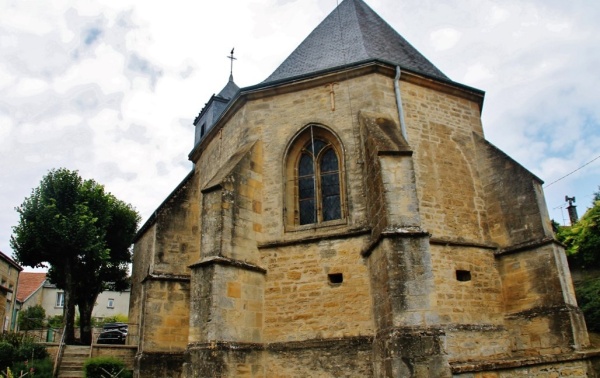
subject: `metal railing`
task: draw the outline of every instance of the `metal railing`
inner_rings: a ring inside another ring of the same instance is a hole
[[[56,354],[53,371],[53,376],[56,377],[59,364],[61,356],[62,355],[65,344],[64,340],[65,338],[66,330],[66,326],[64,326],[61,338],[58,349]]]

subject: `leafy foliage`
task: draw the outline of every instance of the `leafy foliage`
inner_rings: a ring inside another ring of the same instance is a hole
[[[98,321],[98,326],[103,326],[104,324],[111,323],[127,323],[128,321],[128,316],[123,314],[118,314],[116,315],[103,318],[99,323]]]
[[[109,376],[111,377],[128,378],[132,377],[131,371],[127,370],[123,361],[113,357],[96,357],[87,360],[84,365],[84,373],[86,378],[101,378]]]
[[[571,269],[577,269],[589,272],[600,268],[600,190],[594,194],[593,207],[586,212],[578,222],[569,227],[564,227],[558,226],[556,234],[558,240],[565,244],[567,255]],[[595,277],[584,280],[575,284],[575,290],[579,306],[583,312],[589,331],[600,332],[600,277]]]
[[[0,333],[0,370],[5,373],[9,367],[18,377],[20,371],[27,372],[31,376],[30,369],[33,368],[35,377],[52,377],[52,363],[48,358],[48,353],[44,344],[35,343],[33,338],[21,333],[12,332]]]
[[[48,358],[44,358],[45,359],[25,360],[19,361],[13,364],[11,369],[15,377],[19,377],[21,372],[30,372],[26,377],[32,376],[36,378],[53,378],[53,362]]]
[[[67,342],[74,342],[74,308],[78,304],[81,318],[82,342],[91,343],[91,311],[99,293],[109,288],[121,290],[127,287],[127,266],[131,261],[130,247],[140,219],[139,215],[132,206],[121,201],[109,193],[105,192],[104,187],[92,180],[83,180],[77,172],[61,168],[49,172],[40,183],[16,210],[20,217],[18,225],[14,227],[10,243],[15,253],[16,259],[23,265],[34,267],[49,266],[49,280],[65,292],[65,320],[67,328]]]
[[[582,269],[600,268],[600,199],[596,199],[592,208],[585,213],[578,222],[570,227],[558,227],[557,238],[567,246],[566,251],[571,267]],[[595,193],[595,198],[600,198],[600,192]]]
[[[10,343],[6,342],[0,342],[0,370],[4,370],[8,367],[13,363],[16,352],[15,346]]]
[[[48,357],[48,353],[46,347],[39,343],[24,343],[16,350],[15,357],[18,360],[25,360],[44,359]]]
[[[0,334],[0,343],[8,343],[12,345],[16,348],[18,348],[23,344],[31,342],[35,342],[34,341],[33,337],[31,337],[19,332],[4,332]]]
[[[589,331],[600,332],[600,278],[595,278],[586,280],[580,283],[575,287],[578,304],[584,314]]]
[[[28,330],[39,329],[43,328],[44,324],[44,320],[46,315],[45,310],[41,305],[34,305],[36,306],[29,307],[23,310],[19,313],[19,329],[24,330]]]
[[[48,327],[53,328],[62,328],[64,323],[64,319],[63,315],[56,315],[47,318],[47,323]]]

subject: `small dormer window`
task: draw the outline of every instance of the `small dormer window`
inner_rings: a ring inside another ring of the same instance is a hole
[[[201,139],[204,135],[206,131],[206,123],[203,123],[200,129],[200,137]]]

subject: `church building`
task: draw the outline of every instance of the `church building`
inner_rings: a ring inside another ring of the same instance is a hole
[[[484,92],[449,79],[361,0],[343,0],[264,82],[239,89],[231,76],[222,91],[211,97],[194,122],[195,138],[189,157],[195,167],[156,210],[136,235],[129,319],[129,344],[137,346],[136,377],[466,377],[593,376],[598,354],[590,349],[585,322],[577,303],[563,247],[555,240],[544,200],[542,181],[486,140],[481,122]]]

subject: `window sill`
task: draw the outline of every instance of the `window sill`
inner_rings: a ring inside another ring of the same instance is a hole
[[[259,249],[283,247],[283,246],[300,244],[308,242],[316,242],[328,239],[338,239],[360,237],[371,233],[371,228],[360,227],[348,229],[346,222],[339,223],[330,227],[312,227],[300,230],[296,229],[292,232],[285,232],[285,235],[283,239],[275,239],[257,244]]]
[[[308,230],[312,230],[330,227],[343,225],[347,225],[347,219],[336,219],[338,220],[333,220],[319,223],[315,223],[302,225],[286,225],[286,232],[295,232]]]

